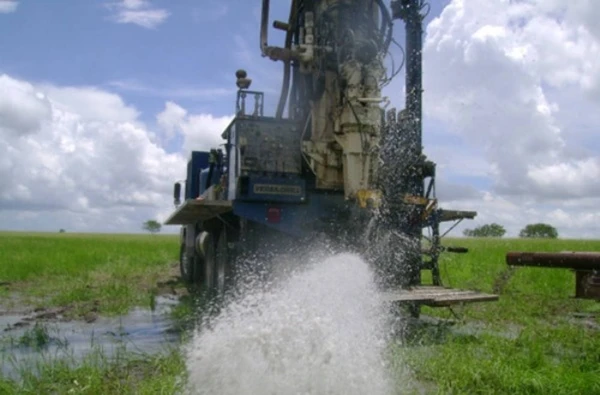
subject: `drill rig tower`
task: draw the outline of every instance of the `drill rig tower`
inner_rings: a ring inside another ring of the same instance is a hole
[[[383,0],[291,0],[289,20],[273,22],[273,27],[285,32],[284,46],[274,46],[268,41],[270,0],[263,0],[260,33],[260,49],[263,56],[283,64],[282,89],[275,116],[263,115],[263,92],[249,90],[251,81],[244,70],[237,70],[238,88],[235,117],[223,134],[225,151],[193,152],[188,165],[184,205],[179,205],[180,186],[176,184],[174,196],[178,208],[165,223],[181,225],[181,269],[184,280],[223,292],[236,276],[248,255],[287,249],[304,241],[326,238],[343,249],[361,253],[376,269],[379,284],[386,289],[399,291],[390,299],[434,305],[438,303],[495,300],[496,296],[469,292],[445,294],[438,271],[438,258],[441,251],[466,253],[466,249],[441,247],[440,222],[475,218],[476,212],[440,210],[435,195],[435,164],[422,155],[422,74],[421,70],[422,22],[428,6],[423,0],[392,0],[389,10]],[[393,20],[403,20],[405,27],[406,109],[383,111],[388,103],[381,90],[390,80],[384,63],[393,45]],[[436,295],[422,291],[409,294],[421,285],[420,272],[431,269]],[[248,112],[247,100],[254,98],[254,112]],[[423,229],[429,229],[431,236],[423,243]]]

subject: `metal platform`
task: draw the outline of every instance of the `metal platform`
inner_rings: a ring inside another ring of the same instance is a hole
[[[218,200],[187,200],[165,221],[165,225],[180,225],[193,224],[199,221],[206,220],[216,217],[218,215],[226,213],[232,210],[232,201]]]
[[[434,307],[441,307],[467,303],[484,302],[497,301],[499,297],[498,295],[484,293],[473,291],[448,288],[437,286],[417,286],[408,289],[393,291],[388,291],[383,293],[384,302],[395,302],[402,303],[411,302]]]
[[[478,212],[472,211],[450,210],[442,209],[439,211],[440,215],[439,222],[447,222],[465,219],[474,219]]]

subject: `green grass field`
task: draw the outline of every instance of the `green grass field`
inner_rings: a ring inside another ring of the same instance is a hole
[[[122,314],[133,306],[149,306],[160,282],[170,280],[170,276],[177,273],[173,268],[178,259],[177,236],[147,235],[53,234],[0,233],[0,280],[4,285],[0,290],[4,295],[11,294],[14,298],[3,298],[2,308],[11,308],[24,303],[36,307],[62,306],[70,308],[68,312],[76,316],[83,316],[91,309],[102,314]]]
[[[439,394],[600,394],[600,302],[574,299],[575,284],[573,272],[565,269],[535,268],[518,268],[512,272],[505,264],[505,254],[509,251],[600,251],[600,241],[562,240],[481,239],[447,239],[445,244],[469,247],[469,254],[445,254],[440,269],[444,285],[499,293],[500,301],[474,304],[448,309],[424,309],[425,314],[458,320],[464,330],[451,331],[442,327],[430,327],[422,331],[408,347],[394,347],[394,356],[409,364],[418,380],[431,384]],[[575,314],[585,317],[576,319]]]
[[[185,384],[185,363],[178,349],[173,348],[164,353],[155,355],[149,355],[127,351],[119,351],[109,360],[101,350],[92,351],[83,361],[74,361],[68,358],[39,363],[35,366],[27,366],[22,369],[22,382],[0,377],[0,394],[106,394],[141,395],[170,394],[181,393]]]
[[[505,264],[506,251],[561,251],[565,250],[600,251],[600,241],[481,239],[447,239],[445,245],[467,246],[471,251],[467,254],[444,254],[441,267],[444,285],[500,293],[499,302],[480,303],[447,309],[424,309],[425,314],[459,321],[452,329],[442,325],[424,327],[405,344],[392,346],[390,350],[394,366],[410,368],[415,379],[432,393],[449,394],[600,394],[600,303],[574,299],[574,275],[566,269],[519,268],[511,272]],[[149,304],[159,282],[173,277],[178,253],[177,236],[149,236],[0,233],[0,279],[3,304],[28,303],[59,306],[73,306],[80,314],[93,305],[106,314],[122,313],[132,306]],[[174,393],[185,367],[179,353],[175,352],[164,356],[137,358],[127,356],[100,366],[94,358],[77,367],[55,362],[42,367],[40,376],[26,375],[22,384],[0,378],[0,393],[40,393],[40,389],[58,393],[161,393]]]

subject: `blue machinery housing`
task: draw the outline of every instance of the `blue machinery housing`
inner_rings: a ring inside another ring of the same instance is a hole
[[[185,183],[185,201],[165,223],[172,225],[191,225],[199,221],[210,221],[225,212],[257,224],[262,224],[288,235],[301,237],[311,233],[316,223],[328,220],[344,203],[343,193],[317,191],[314,187],[314,177],[302,169],[301,136],[300,125],[293,121],[266,117],[256,113],[249,116],[240,111],[222,135],[225,141],[225,150],[193,151],[187,165],[187,175]],[[212,208],[199,213],[198,207],[203,205]],[[248,92],[240,91],[237,97],[245,96]],[[262,92],[250,92],[260,98]]]

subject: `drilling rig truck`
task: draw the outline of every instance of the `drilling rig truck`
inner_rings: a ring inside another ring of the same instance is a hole
[[[181,198],[182,184],[176,183],[174,188],[175,210],[165,223],[169,225],[181,225],[180,259],[181,275],[186,282],[222,293],[234,282],[243,265],[252,265],[250,257],[310,244],[313,240],[327,240],[342,250],[357,252],[374,267],[378,284],[389,301],[411,304],[414,311],[419,305],[444,306],[456,303],[497,300],[497,296],[471,291],[446,288],[441,282],[437,260],[442,252],[466,253],[466,249],[441,246],[440,223],[475,218],[476,212],[440,209],[435,194],[436,165],[422,154],[422,23],[429,6],[424,0],[392,0],[389,7],[381,0],[292,0],[288,21],[273,21],[272,27],[285,32],[284,46],[273,46],[268,40],[270,1],[263,0],[260,31],[260,49],[262,56],[283,64],[283,83],[275,115],[264,115],[264,93],[250,89],[251,80],[245,70],[237,70],[237,92],[235,116],[222,135],[223,145],[207,152],[193,151],[187,165],[183,202]],[[402,49],[393,37],[394,20],[403,20],[405,28],[405,108],[400,111],[384,109],[389,105],[381,90],[391,79],[384,64],[393,44]],[[432,284],[424,285],[420,279],[422,270],[431,270]]]

